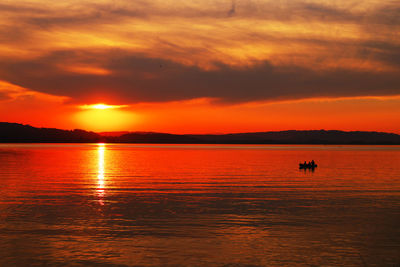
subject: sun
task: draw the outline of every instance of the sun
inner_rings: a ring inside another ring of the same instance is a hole
[[[79,106],[83,109],[95,109],[99,110],[112,109],[117,109],[127,107],[127,105],[110,105],[102,103],[98,103],[98,104],[85,105]]]
[[[111,105],[101,104],[96,104],[91,107],[94,109],[108,109],[113,107]]]
[[[128,130],[133,128],[138,121],[138,117],[136,113],[132,112],[128,105],[110,105],[103,103],[98,103],[96,104],[91,104],[83,105],[79,106],[80,111],[76,112],[75,115],[76,122],[78,123],[79,127],[87,130],[99,132],[104,131],[115,131]]]

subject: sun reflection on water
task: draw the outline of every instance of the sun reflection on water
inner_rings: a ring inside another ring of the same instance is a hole
[[[98,146],[98,166],[97,185],[97,192],[99,197],[104,197],[105,191],[105,165],[105,148],[106,150],[105,144],[101,143],[99,143]],[[99,199],[99,203],[102,205],[104,205],[103,200],[101,199]]]

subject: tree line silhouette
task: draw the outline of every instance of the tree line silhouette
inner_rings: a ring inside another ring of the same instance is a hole
[[[188,134],[183,135],[151,132],[135,132],[127,133],[117,136],[104,135],[97,133],[78,129],[72,130],[64,130],[52,128],[38,128],[26,125],[15,123],[0,122],[0,143],[96,143],[100,142],[119,143],[167,143],[176,144],[180,143],[185,144],[389,144],[391,145],[400,144],[400,135],[391,133],[355,131],[348,132],[335,130],[314,130],[300,131],[294,130],[286,131],[268,132],[225,134],[204,134],[200,135]]]

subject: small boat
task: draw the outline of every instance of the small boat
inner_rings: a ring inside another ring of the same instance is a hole
[[[299,169],[313,169],[317,167],[319,165],[315,164],[311,164],[309,163],[303,164],[305,163],[299,163]]]

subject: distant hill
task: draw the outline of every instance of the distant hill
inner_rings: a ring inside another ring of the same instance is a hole
[[[107,136],[116,137],[126,134],[131,133],[128,131],[115,131],[111,132],[100,132],[96,133],[99,134],[101,136]]]
[[[162,133],[148,132],[134,132],[132,133],[126,134],[118,137],[109,139],[110,142],[121,143],[170,143],[174,144],[181,143],[205,143],[205,141],[200,138],[197,138],[190,135],[182,135]]]
[[[31,126],[14,123],[0,122],[0,143],[8,143],[12,142],[31,143],[29,142],[36,143],[79,143],[98,142],[103,140],[101,136],[93,132],[89,132],[82,130],[63,130],[52,128],[36,128]]]
[[[306,130],[304,131],[290,130],[288,131],[267,132],[247,133],[230,134],[220,135],[193,135],[193,137],[197,137],[209,142],[216,143],[238,143],[261,144],[400,144],[400,135],[391,133],[377,132],[352,131],[348,132],[335,130]]]
[[[168,143],[177,144],[181,143],[190,144],[291,144],[379,144],[400,145],[400,135],[391,133],[354,131],[349,132],[333,130],[316,130],[298,131],[294,130],[286,131],[248,133],[204,135],[196,135],[190,134],[182,135],[162,133],[146,132],[139,132],[112,134],[108,133],[99,134],[82,130],[63,130],[51,128],[37,128],[27,125],[12,123],[0,122],[0,143],[22,142],[65,143],[84,143],[99,142],[122,143]]]

